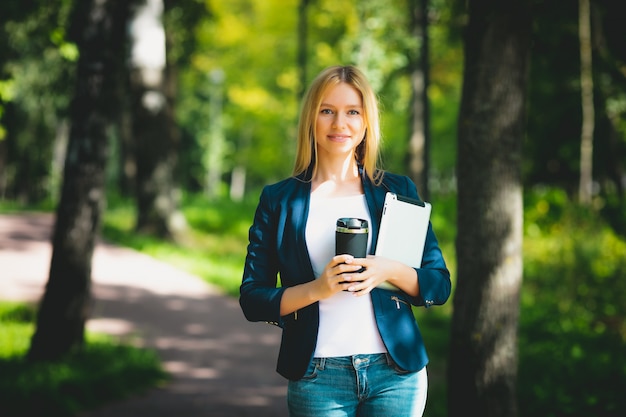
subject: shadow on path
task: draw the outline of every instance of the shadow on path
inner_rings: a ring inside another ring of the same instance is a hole
[[[88,324],[89,329],[107,333],[156,349],[172,379],[166,386],[148,391],[144,394],[85,413],[81,417],[181,416],[190,417],[213,416],[234,416],[277,417],[286,416],[286,381],[275,372],[275,364],[281,332],[272,326],[246,322],[236,300],[223,295],[199,279],[152,258],[134,251],[99,243],[94,254],[93,266],[94,312]],[[47,279],[51,252],[50,238],[52,215],[0,215],[0,299],[35,301],[41,296]]]

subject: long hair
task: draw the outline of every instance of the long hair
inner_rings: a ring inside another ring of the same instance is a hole
[[[315,132],[315,126],[322,99],[329,87],[345,83],[356,89],[362,97],[365,129],[365,136],[362,142],[355,150],[355,159],[373,183],[379,183],[382,179],[383,172],[377,168],[381,140],[378,103],[377,98],[368,80],[360,70],[353,66],[332,66],[322,71],[312,82],[303,100],[298,128],[296,156],[293,173],[294,177],[312,168],[311,174],[315,175],[317,168],[317,154]]]

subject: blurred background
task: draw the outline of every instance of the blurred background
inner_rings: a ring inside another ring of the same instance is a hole
[[[237,296],[249,228],[261,186],[291,175],[300,99],[306,86],[321,69],[334,64],[356,64],[368,75],[382,103],[383,168],[413,177],[422,195],[433,202],[433,222],[454,277],[455,262],[457,126],[464,66],[463,36],[468,17],[463,0],[364,0],[351,3],[333,0],[158,0],[127,2],[132,6],[117,21],[125,40],[118,45],[111,37],[89,44],[91,15],[71,0],[3,0],[0,9],[0,211],[55,210],[60,200],[75,97],[81,76],[79,61],[91,52],[115,55],[115,87],[105,98],[116,112],[106,119],[107,155],[104,181],[107,205],[103,215],[102,234],[106,239],[160,257]],[[590,196],[581,200],[581,148],[583,117],[578,0],[533,0],[526,130],[523,146],[524,219],[524,279],[521,298],[519,392],[520,416],[618,416],[626,411],[626,204],[626,29],[618,0],[590,1],[593,125]],[[445,415],[445,363],[452,302],[434,312],[416,312],[431,347],[433,415]]]

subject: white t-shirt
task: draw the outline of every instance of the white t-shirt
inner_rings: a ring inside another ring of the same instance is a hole
[[[343,291],[319,302],[320,319],[315,357],[336,357],[363,354],[383,353],[387,351],[384,345],[377,328],[370,296],[355,297],[352,293]],[[354,217],[367,220],[371,229],[371,220],[364,195],[326,198],[312,195],[306,229],[306,242],[316,279],[320,276],[327,264],[335,254],[335,232],[337,219],[343,217]],[[371,232],[368,237],[368,252],[371,245]]]

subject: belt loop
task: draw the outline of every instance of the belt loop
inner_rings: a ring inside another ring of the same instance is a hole
[[[319,370],[324,370],[325,366],[326,358],[324,357],[320,358],[318,358],[318,364],[317,366]]]
[[[386,352],[385,355],[388,367],[389,366],[395,366],[395,363],[388,352]]]

